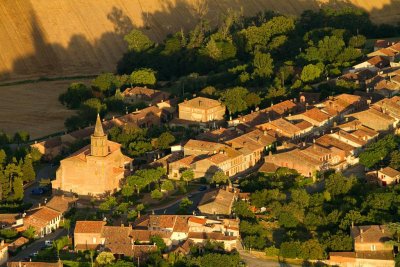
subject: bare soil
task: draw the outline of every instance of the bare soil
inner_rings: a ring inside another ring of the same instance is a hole
[[[58,96],[63,92],[65,92],[69,84],[78,80],[63,80],[61,81],[48,81],[26,84],[4,86],[0,86],[0,129],[7,133],[12,134],[20,130],[28,131],[33,139],[37,138],[65,130],[64,125],[65,119],[73,115],[75,111],[66,109],[58,100]],[[88,83],[88,80],[79,81]]]

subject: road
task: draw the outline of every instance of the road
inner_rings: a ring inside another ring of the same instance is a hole
[[[182,198],[164,207],[156,209],[154,209],[154,213],[159,215],[164,214],[176,214],[179,209],[179,206]],[[188,208],[188,213],[186,214],[192,214],[193,212],[197,207],[201,199],[208,190],[204,191],[191,192],[192,198],[188,198],[194,203]]]
[[[44,246],[45,240],[54,240],[67,235],[67,231],[64,229],[57,229],[52,233],[45,236],[35,241],[26,248],[19,253],[17,255],[10,259],[10,261],[19,261],[24,259],[25,258],[29,257],[29,255],[33,253],[41,250]]]
[[[49,164],[45,164],[38,170],[36,174],[36,178],[35,182],[24,188],[25,192],[24,197],[24,202],[27,203],[32,203],[34,208],[39,202],[43,203],[46,197],[48,200],[50,195],[37,196],[33,196],[31,193],[32,189],[38,186],[38,182],[43,178],[47,179],[49,178],[53,178],[55,177],[55,173],[58,166],[51,165]]]
[[[282,262],[278,262],[270,260],[262,259],[248,253],[247,251],[239,250],[239,253],[241,257],[249,267],[295,267],[299,267],[299,265],[290,264]]]

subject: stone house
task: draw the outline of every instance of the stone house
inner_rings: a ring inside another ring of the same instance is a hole
[[[375,109],[376,108],[368,108],[370,109],[359,112],[350,114],[349,116],[355,118],[360,121],[363,125],[378,132],[386,132],[391,131],[395,129],[399,120],[394,118],[387,114]]]
[[[21,236],[9,244],[9,248],[8,246],[9,251],[15,253],[18,249],[22,247],[26,244],[29,243],[29,239],[25,238],[26,237]]]
[[[198,205],[199,212],[203,215],[216,216],[220,215],[223,216],[227,216],[231,215],[233,205],[237,197],[237,192],[233,191],[228,188],[224,189],[219,188],[208,192],[204,194]]]
[[[183,102],[178,104],[179,119],[182,120],[198,122],[205,122],[220,121],[224,120],[224,116],[226,111],[226,107],[222,103],[217,100],[207,98],[203,97],[197,97],[190,100],[186,100]]]
[[[255,127],[263,131],[267,131],[271,130],[274,131],[280,136],[287,139],[298,139],[308,135],[312,133],[312,128],[313,128],[312,124],[308,123],[304,128],[304,123],[300,126],[285,119],[281,118],[262,124],[258,125]]]
[[[82,250],[97,249],[101,243],[102,233],[103,228],[107,222],[101,221],[77,221],[74,231],[74,246],[75,250]]]
[[[231,251],[238,248],[238,242],[237,237],[231,236],[227,236],[221,233],[213,232],[209,233],[201,232],[189,232],[188,235],[188,239],[192,241],[195,244],[205,244],[209,241],[218,242],[223,244],[226,251]]]
[[[44,206],[38,209],[30,211],[24,219],[24,229],[30,228],[30,226],[34,228],[37,236],[42,237],[50,233],[59,228],[60,223],[62,219],[62,213],[46,206]]]
[[[382,186],[392,185],[394,184],[398,184],[400,180],[400,172],[390,167],[384,167],[386,168],[382,168],[379,170],[377,172],[378,183]]]
[[[122,93],[124,103],[125,102],[131,104],[142,102],[146,103],[147,104],[154,104],[165,101],[170,97],[170,93],[145,87],[136,87],[138,86],[130,88],[125,89]]]
[[[1,266],[7,263],[8,261],[8,248],[9,244],[5,243],[4,240],[1,240],[0,245],[0,266]]]

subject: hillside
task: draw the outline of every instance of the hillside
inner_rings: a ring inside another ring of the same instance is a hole
[[[297,15],[306,9],[316,9],[323,4],[332,5],[338,7],[349,5],[360,7],[370,12],[372,20],[378,23],[396,23],[400,16],[400,2],[396,0],[242,0],[221,0],[217,1],[205,0],[61,0],[57,1],[39,0],[2,0],[0,4],[0,81],[18,80],[42,77],[94,74],[104,71],[114,71],[116,63],[126,48],[122,36],[133,28],[140,28],[153,39],[159,41],[168,33],[176,31],[182,28],[187,29],[196,24],[200,13],[204,13],[214,26],[218,21],[219,14],[230,8],[237,9],[243,8],[244,15],[253,15],[262,10],[274,10],[282,13]],[[208,2],[208,8],[204,8],[202,2]]]

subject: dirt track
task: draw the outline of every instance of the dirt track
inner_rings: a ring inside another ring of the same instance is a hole
[[[244,15],[253,15],[262,10],[274,10],[283,13],[297,15],[306,9],[316,9],[323,3],[329,3],[334,6],[343,6],[349,3],[369,11],[373,20],[379,23],[384,22],[394,23],[400,20],[400,2],[393,0],[217,0],[63,0],[53,1],[45,0],[1,0],[0,5],[0,81],[5,81],[45,77],[90,74],[96,74],[103,71],[114,71],[116,63],[126,48],[122,36],[133,28],[143,29],[150,37],[158,41],[162,40],[167,33],[189,28],[196,24],[200,13],[204,13],[214,26],[217,22],[220,14],[229,8],[236,9],[243,8]],[[207,8],[203,8],[200,2],[208,2]]]

